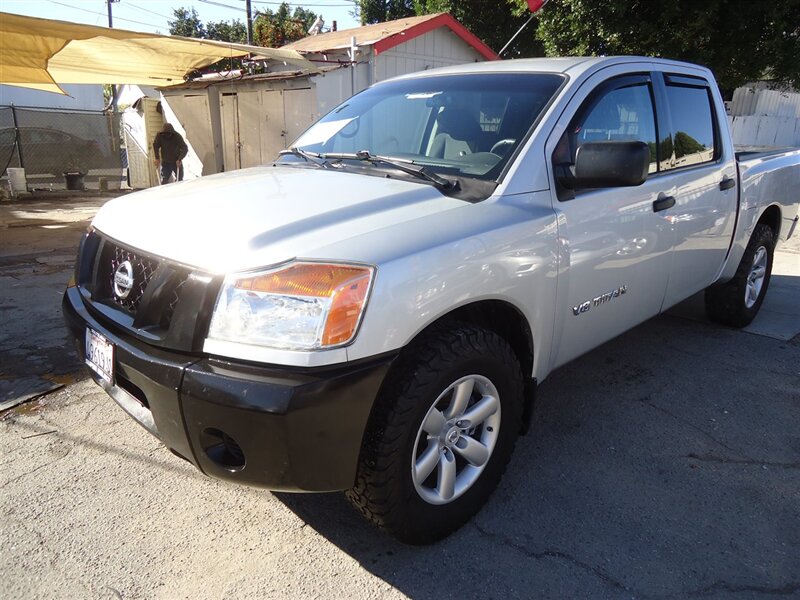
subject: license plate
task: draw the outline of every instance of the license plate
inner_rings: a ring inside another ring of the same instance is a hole
[[[85,361],[90,368],[109,384],[113,383],[114,369],[114,345],[107,338],[87,327],[86,334],[86,357]]]

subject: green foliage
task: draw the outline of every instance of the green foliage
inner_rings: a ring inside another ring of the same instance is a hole
[[[242,21],[238,19],[229,21],[209,22],[206,26],[206,37],[210,39],[229,42],[247,44],[247,33],[246,24]]]
[[[205,27],[200,19],[197,12],[194,8],[188,9],[181,7],[173,10],[174,20],[168,22],[170,34],[185,37],[217,40],[238,43],[246,43],[247,39],[246,27],[245,23],[238,19],[227,21],[209,22]]]
[[[173,10],[175,20],[168,23],[170,34],[193,38],[208,39],[238,43],[247,43],[246,23],[238,19],[227,21],[210,22],[206,25],[203,24],[194,8],[188,9],[182,7]],[[195,75],[213,72],[228,71],[243,68],[242,59],[224,59],[195,73]]]
[[[180,36],[194,38],[206,38],[206,31],[199,17],[197,12],[194,8],[188,9],[181,7],[173,10],[173,14],[176,19],[168,21],[170,35]]]
[[[355,11],[360,19],[361,25],[372,24],[425,13],[416,12],[416,1],[408,0],[354,0],[355,7]]]
[[[496,52],[499,52],[517,31],[530,17],[526,0],[500,0],[496,2],[487,2],[483,0],[414,0],[418,14],[427,14],[447,11],[469,30]],[[544,56],[544,47],[536,37],[536,19],[525,28],[504,53],[503,58],[512,58]]]
[[[666,57],[703,64],[714,71],[723,90],[730,90],[749,81],[767,78],[800,86],[800,0],[773,0],[767,3],[750,0],[673,0],[669,3],[658,0],[607,0],[601,3],[594,0],[553,0],[543,8],[538,34],[548,55],[608,55],[625,54]]]
[[[680,157],[704,151],[706,148],[699,142],[688,134],[682,131],[678,131],[675,135],[674,140],[674,148],[676,157]]]
[[[313,12],[298,6],[290,13],[290,6],[284,2],[274,11],[267,9],[256,13],[254,20],[253,31],[254,43],[263,46],[276,48],[303,38],[307,36],[307,32],[318,16]]]

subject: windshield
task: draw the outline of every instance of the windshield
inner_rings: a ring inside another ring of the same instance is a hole
[[[319,155],[367,152],[373,155],[408,161],[447,176],[476,178],[486,180],[495,180],[563,80],[559,74],[476,74],[421,77],[388,82],[368,89],[347,100],[306,131],[292,147],[298,150]],[[295,155],[282,158],[287,161],[301,160]]]

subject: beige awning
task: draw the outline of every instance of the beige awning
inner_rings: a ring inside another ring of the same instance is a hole
[[[287,63],[302,69],[314,69],[313,65],[294,50],[268,48],[231,43],[161,35],[106,28],[4,13],[0,13],[0,83],[60,93],[64,93],[58,84],[137,84],[164,86],[183,82],[190,72],[226,58],[235,58],[247,55]]]

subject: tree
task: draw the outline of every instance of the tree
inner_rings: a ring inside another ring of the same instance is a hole
[[[675,155],[679,158],[686,155],[698,153],[706,150],[706,147],[688,134],[682,131],[677,131],[674,138],[674,147]]]
[[[767,78],[800,86],[800,0],[773,0],[769,2],[754,2],[750,0],[673,0],[669,3],[658,0],[607,0],[603,2],[592,0],[560,0],[549,2],[542,11],[538,34],[548,55],[602,55],[629,54],[666,57],[703,64],[714,71],[721,88],[728,93],[738,86],[750,81]]]
[[[206,31],[199,17],[197,12],[194,8],[188,9],[181,7],[173,10],[173,14],[176,19],[168,21],[169,33],[173,35],[194,38],[206,38]]]
[[[423,12],[418,12],[417,7],[418,2],[411,0],[354,0],[354,11],[359,18],[362,25],[372,24],[401,18],[418,14],[426,14]]]
[[[194,8],[188,9],[182,7],[173,10],[175,20],[168,22],[170,34],[193,38],[208,39],[238,43],[247,43],[246,25],[238,19],[227,21],[209,22],[205,27]],[[244,65],[242,59],[224,59],[194,73],[196,75],[207,73],[242,69]]]
[[[188,9],[181,7],[173,10],[174,20],[168,21],[170,35],[194,38],[209,39],[239,43],[246,43],[247,39],[245,23],[238,19],[227,21],[209,22],[205,27],[194,8]]]
[[[297,6],[292,13],[288,4],[284,2],[274,11],[267,9],[256,13],[253,26],[254,43],[263,46],[276,48],[306,37],[308,31],[318,16],[310,11]]]
[[[229,21],[209,22],[206,26],[206,37],[210,39],[229,42],[247,44],[247,32],[245,23],[238,19]]]
[[[414,0],[418,14],[425,14],[441,12],[447,12],[454,16],[458,21],[496,52],[499,52],[530,16],[526,0],[502,0],[494,3],[483,0]],[[544,55],[544,47],[536,37],[536,21],[534,20],[514,41],[504,53],[503,58],[535,57]]]

